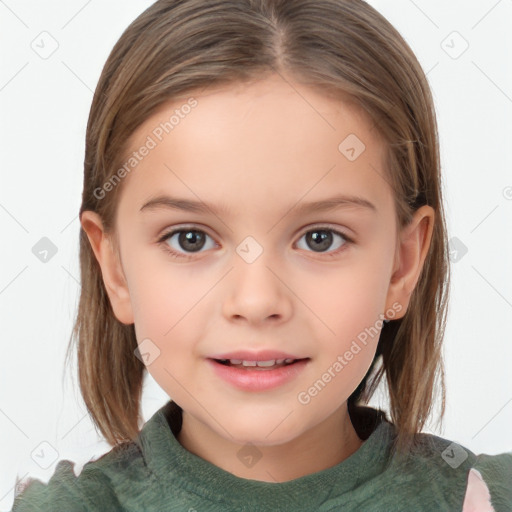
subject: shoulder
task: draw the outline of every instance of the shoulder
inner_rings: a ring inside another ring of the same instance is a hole
[[[462,512],[498,512],[505,511],[512,512],[512,453],[506,453],[495,455],[481,454],[477,455],[467,448],[455,442],[431,434],[421,433],[416,436],[416,443],[406,462],[410,472],[423,481],[429,483],[428,488],[437,498],[440,502],[457,505]]]
[[[126,491],[131,481],[142,478],[144,464],[136,443],[127,443],[116,447],[96,460],[87,462],[77,476],[74,469],[74,463],[68,460],[59,461],[53,474],[47,484],[35,479],[30,479],[16,485],[17,493],[14,500],[12,512],[52,511],[53,512],[112,511],[121,509],[119,499]]]
[[[489,510],[498,512],[505,511],[512,511],[512,452],[494,455],[482,454],[478,455],[468,477],[468,482],[465,499],[463,512],[477,512]],[[493,508],[485,509],[484,507],[489,501]]]

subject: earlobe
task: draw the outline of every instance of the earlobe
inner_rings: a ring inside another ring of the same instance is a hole
[[[388,308],[397,301],[402,307],[400,314],[394,318],[400,318],[405,315],[411,296],[419,279],[431,242],[435,217],[435,213],[432,207],[425,205],[416,211],[410,223],[400,232],[395,261],[395,266],[391,277],[386,306]]]
[[[82,227],[87,235],[92,249],[101,269],[103,281],[115,315],[120,322],[127,325],[134,323],[129,291],[120,260],[118,255],[113,246],[110,234],[105,233],[102,220],[96,212],[90,211],[84,211],[81,216],[80,220]]]

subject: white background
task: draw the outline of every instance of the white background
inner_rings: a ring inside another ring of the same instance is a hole
[[[16,475],[35,477],[47,482],[61,458],[77,462],[77,471],[87,461],[111,449],[99,440],[85,411],[73,371],[63,374],[64,353],[70,336],[79,290],[78,249],[79,220],[77,215],[81,199],[85,129],[93,93],[104,62],[123,30],[152,2],[137,0],[67,0],[42,2],[6,0],[0,2],[0,29],[2,60],[0,67],[1,149],[0,223],[2,236],[0,275],[0,319],[2,331],[0,369],[0,510],[11,509]],[[449,233],[467,246],[467,254],[452,264],[453,288],[444,349],[447,375],[447,411],[443,430],[427,429],[479,453],[512,452],[512,347],[510,329],[512,322],[512,184],[510,141],[512,130],[512,37],[509,28],[512,17],[512,1],[372,0],[372,4],[400,31],[420,60],[431,85],[438,114]],[[169,399],[150,377],[145,385],[143,407],[145,420]],[[45,60],[31,48],[45,30],[59,43],[56,51]],[[58,249],[56,255],[43,264],[31,250],[42,237],[48,237]],[[55,448],[56,461],[44,470],[30,456],[35,452],[50,457]],[[461,55],[466,40],[469,47]]]

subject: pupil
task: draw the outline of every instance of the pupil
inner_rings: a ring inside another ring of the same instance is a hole
[[[200,250],[204,245],[205,239],[204,241],[204,236],[200,233],[196,231],[185,231],[179,234],[179,242],[182,248],[187,250],[196,251]],[[198,245],[193,245],[198,241],[203,242]]]
[[[311,248],[316,251],[329,248],[332,242],[332,233],[328,231],[314,231],[307,237],[314,242]]]

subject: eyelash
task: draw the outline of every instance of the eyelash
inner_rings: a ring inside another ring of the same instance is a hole
[[[204,231],[191,226],[186,226],[172,230],[164,234],[158,239],[157,243],[163,245],[167,253],[173,258],[189,260],[195,259],[195,255],[200,253],[179,253],[170,248],[168,244],[166,243],[169,238],[178,233],[192,231],[201,233],[206,235],[213,239],[209,234]],[[346,242],[338,249],[332,252],[316,253],[328,258],[334,257],[344,250],[345,246],[354,243],[353,239],[349,237],[344,233],[327,226],[316,226],[303,232],[299,238],[299,240],[306,234],[317,231],[327,231],[339,236]]]

